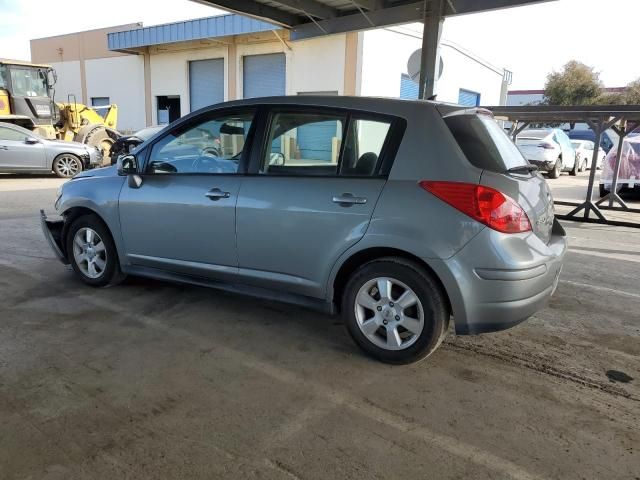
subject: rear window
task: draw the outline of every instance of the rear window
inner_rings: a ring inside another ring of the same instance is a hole
[[[512,168],[528,164],[516,146],[505,132],[490,116],[482,115],[470,115],[464,114],[448,116],[444,120],[470,163],[479,168],[497,172],[504,172]]]

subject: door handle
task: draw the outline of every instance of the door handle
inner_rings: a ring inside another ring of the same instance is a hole
[[[338,196],[334,196],[332,200],[335,204],[336,203],[343,205],[362,204],[366,204],[368,198],[362,197],[357,197],[350,193],[344,193]]]
[[[230,192],[221,191],[219,188],[213,188],[205,194],[205,196],[214,201],[216,201],[222,198],[229,198],[230,196]]]

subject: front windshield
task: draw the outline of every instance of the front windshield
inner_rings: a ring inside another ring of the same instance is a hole
[[[0,88],[7,88],[8,86],[7,71],[7,67],[4,65],[0,65]]]
[[[32,97],[47,97],[48,95],[46,77],[46,73],[44,70],[33,68],[27,68],[12,66],[10,70],[12,90],[15,96]]]

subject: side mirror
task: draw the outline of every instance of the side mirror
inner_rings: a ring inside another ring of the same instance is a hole
[[[24,139],[25,144],[33,145],[34,144],[40,143],[39,140],[33,137],[25,137],[25,141]]]
[[[118,175],[129,175],[138,173],[138,164],[137,159],[134,155],[129,154],[121,156],[117,159],[117,169]]]

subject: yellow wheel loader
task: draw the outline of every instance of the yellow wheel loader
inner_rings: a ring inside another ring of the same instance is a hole
[[[50,65],[36,64],[13,60],[0,59],[0,122],[14,123],[34,131],[45,138],[79,142],[98,147],[102,152],[105,163],[109,164],[110,147],[120,135],[117,130],[117,105],[104,106],[106,112],[103,117],[93,108],[77,103],[74,96],[70,95],[66,103],[55,103],[54,98],[54,88],[57,78],[55,70]]]

